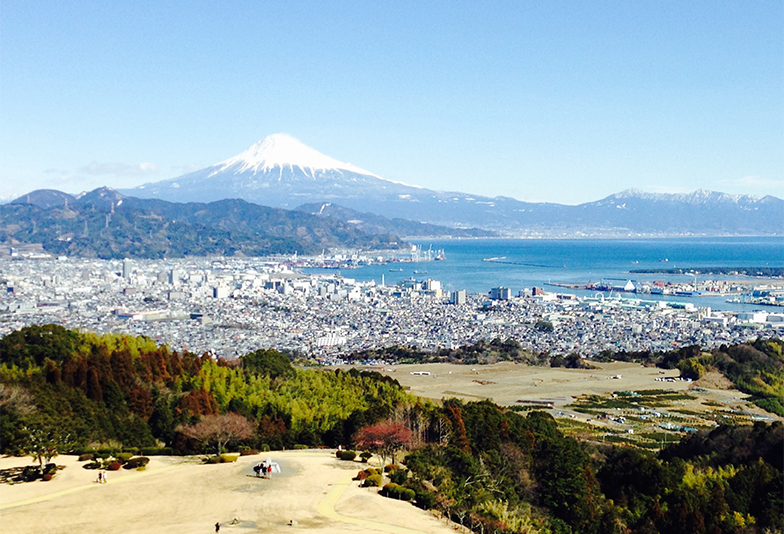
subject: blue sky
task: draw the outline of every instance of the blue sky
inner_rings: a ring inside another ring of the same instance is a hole
[[[682,192],[699,188],[784,197],[784,2],[657,1],[417,2],[245,2],[60,2],[3,0],[0,10],[0,197],[49,186],[73,193],[103,185],[125,187],[176,176],[233,156],[270,133],[285,132],[335,159],[351,162],[386,178],[438,189],[539,201],[576,203],[594,200],[630,187],[656,192]]]

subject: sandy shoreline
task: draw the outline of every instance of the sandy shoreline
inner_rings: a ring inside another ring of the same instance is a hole
[[[359,488],[357,482],[347,482],[363,465],[338,461],[333,450],[267,452],[257,456],[240,457],[237,463],[202,465],[195,457],[153,457],[145,472],[122,470],[109,473],[108,483],[101,485],[96,483],[97,471],[83,469],[75,456],[58,456],[54,462],[65,467],[52,481],[0,485],[0,514],[3,534],[28,533],[205,533],[214,532],[216,520],[222,524],[221,532],[288,532],[302,530],[327,534],[346,532],[418,532],[439,533],[454,532],[450,526],[408,503],[387,499],[377,495],[374,489]],[[268,456],[280,462],[283,473],[269,480],[254,478],[252,466]],[[0,458],[0,470],[32,464],[31,458]],[[287,526],[292,519],[298,523],[295,527]]]

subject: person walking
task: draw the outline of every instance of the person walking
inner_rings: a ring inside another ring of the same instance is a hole
[[[215,527],[215,531],[216,533],[220,531],[220,526],[221,526],[219,522],[216,522]]]
[[[102,482],[102,475],[103,477],[102,471],[99,471],[98,474],[97,479],[97,483],[101,484]]]

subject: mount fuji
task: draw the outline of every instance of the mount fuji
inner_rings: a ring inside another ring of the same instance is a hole
[[[196,201],[206,202],[227,198],[238,198],[264,205],[283,208],[293,208],[303,203],[351,199],[360,201],[356,206],[360,208],[367,199],[381,200],[423,189],[385,179],[349,163],[342,162],[320,153],[288,135],[279,133],[271,135],[256,143],[240,154],[211,166],[173,179],[143,185],[123,192],[136,197],[151,197],[180,202]]]
[[[574,206],[551,203],[529,203],[506,197],[485,197],[456,192],[435,191],[386,179],[349,163],[342,162],[325,155],[286,134],[273,134],[256,143],[240,154],[203,169],[175,178],[121,191],[126,195],[144,198],[155,198],[178,202],[211,202],[224,199],[237,198],[261,205],[291,209],[306,204],[329,203],[390,218],[400,218],[457,228],[478,227],[508,235],[546,237],[720,235],[784,235],[784,201],[772,196],[760,198],[747,195],[733,195],[701,190],[685,195],[645,193],[630,189],[597,201]]]

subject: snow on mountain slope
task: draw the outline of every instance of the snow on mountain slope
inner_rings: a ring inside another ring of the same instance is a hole
[[[223,199],[236,198],[267,206],[292,209],[303,204],[331,202],[347,208],[391,218],[399,218],[459,228],[476,227],[513,235],[549,236],[624,235],[642,234],[649,235],[784,235],[784,202],[774,197],[758,198],[746,195],[733,195],[703,190],[685,194],[656,194],[630,189],[593,202],[572,206],[548,203],[528,203],[505,197],[492,198],[456,192],[436,191],[387,180],[354,165],[331,158],[285,134],[274,134],[256,143],[243,152],[209,167],[172,179],[121,191],[130,196],[161,199],[178,202],[210,202]],[[489,177],[477,175],[477,185]]]
[[[237,173],[251,171],[255,173],[271,171],[277,169],[281,171],[287,166],[292,171],[296,166],[304,173],[316,178],[315,171],[345,171],[381,178],[365,170],[348,163],[341,162],[323,154],[312,148],[305,145],[298,140],[286,134],[280,133],[271,135],[256,143],[240,154],[217,164],[213,175],[230,169]]]

